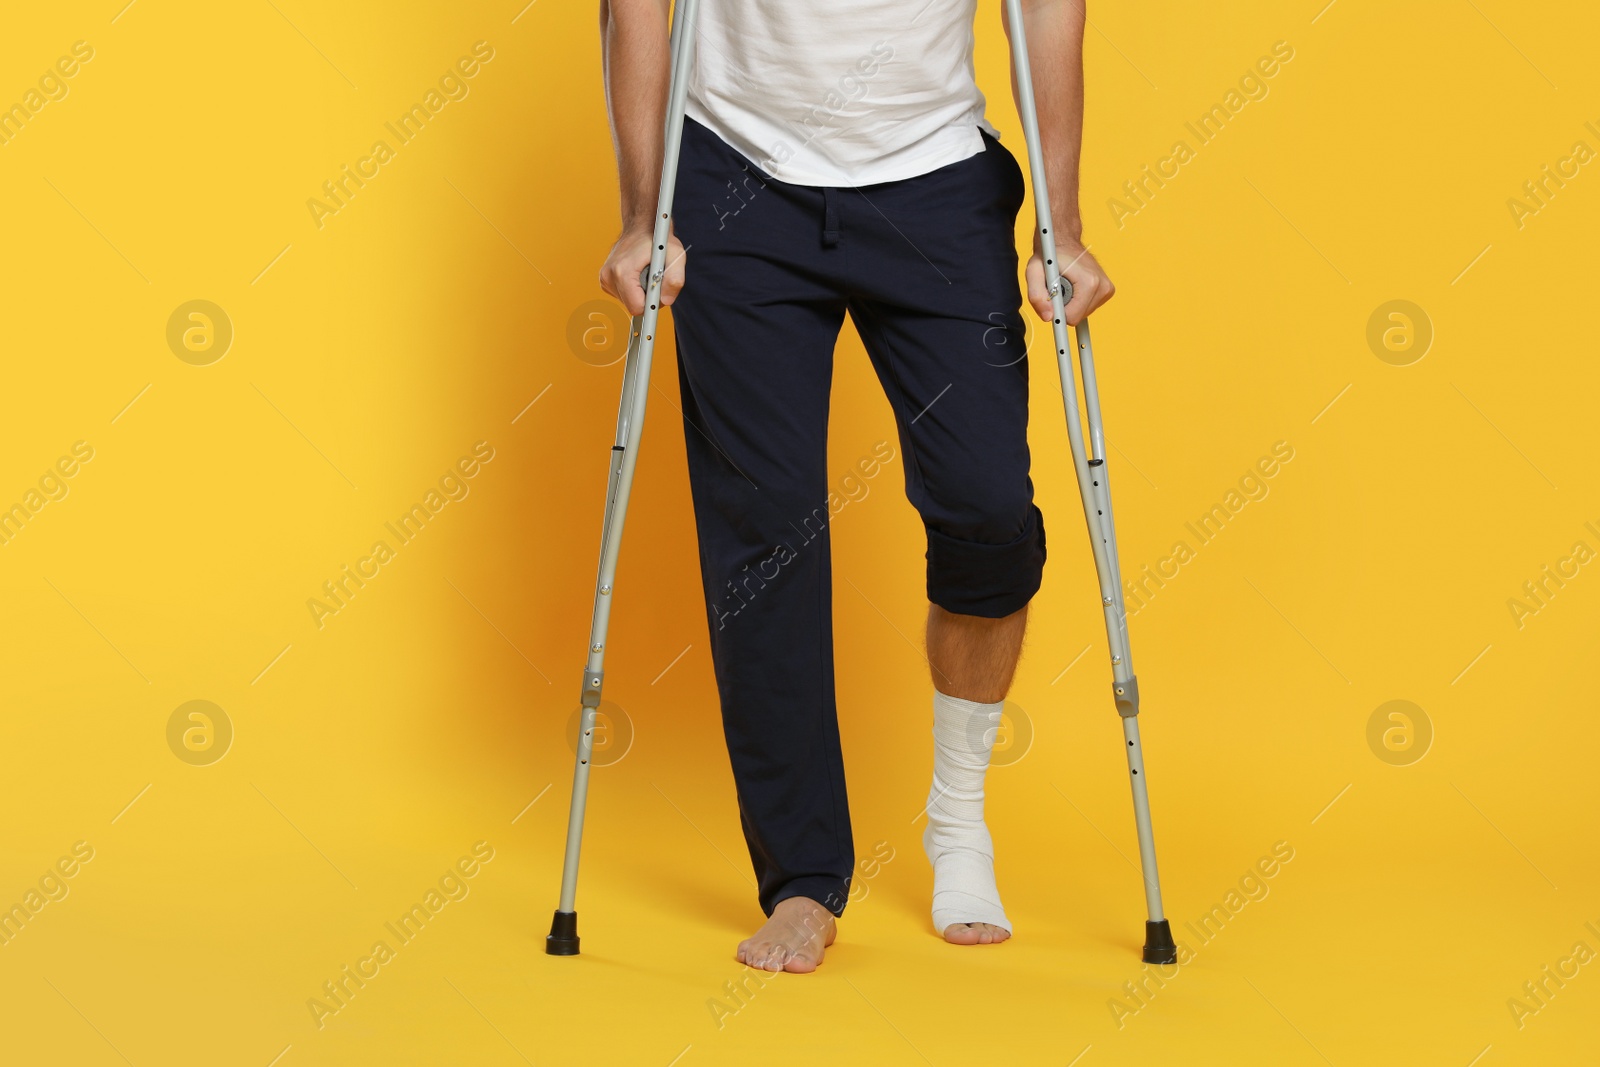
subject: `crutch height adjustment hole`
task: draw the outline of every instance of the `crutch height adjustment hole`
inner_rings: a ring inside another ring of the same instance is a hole
[[[594,767],[607,767],[616,764],[630,752],[635,736],[635,728],[630,716],[621,706],[610,700],[602,700],[594,709],[594,718],[586,729],[583,723],[583,708],[575,709],[568,721],[565,739],[569,749],[582,763]],[[581,751],[587,744],[589,751]]]

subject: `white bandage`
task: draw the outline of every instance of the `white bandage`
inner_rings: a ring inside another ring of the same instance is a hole
[[[934,775],[927,809],[928,823],[923,836],[924,849],[934,869],[933,922],[941,936],[952,923],[991,923],[1011,933],[1012,927],[1002,907],[994,876],[992,839],[983,819],[984,783],[1003,703],[979,703],[934,692]]]

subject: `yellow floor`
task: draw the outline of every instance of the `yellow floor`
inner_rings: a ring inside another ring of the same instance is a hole
[[[861,887],[819,974],[758,979],[731,952],[759,920],[720,733],[685,475],[674,349],[661,345],[609,637],[607,765],[596,767],[579,899],[583,956],[546,957],[572,773],[567,736],[580,680],[620,366],[594,280],[616,211],[592,4],[209,4],[111,0],[8,13],[0,42],[0,103],[26,107],[0,144],[0,196],[9,207],[0,265],[0,510],[0,575],[4,742],[0,746],[0,1063],[97,1065],[776,1064],[1595,1064],[1600,1033],[1596,623],[1600,621],[1600,478],[1594,473],[1593,236],[1600,222],[1595,11],[1578,4],[1235,4],[1180,11],[1094,6],[1082,202],[1088,235],[1120,290],[1095,323],[1122,563],[1140,591],[1130,620],[1164,892],[1187,962],[1154,975],[1138,962],[1144,906],[1107,654],[1052,366],[1033,364],[1033,475],[1051,549],[989,794],[1012,943],[954,949],[931,932],[918,817],[931,765],[921,526],[904,500],[901,456],[867,480],[850,472],[895,434],[855,334],[839,344],[831,448],[837,671]],[[1018,147],[994,0],[983,0],[976,63],[995,124]],[[388,128],[437,88],[424,130],[399,139]],[[1202,143],[1187,128],[1220,102],[1230,119]]]

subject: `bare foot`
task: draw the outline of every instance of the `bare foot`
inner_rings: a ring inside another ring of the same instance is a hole
[[[997,944],[1008,939],[1011,935],[1006,929],[992,924],[980,923],[953,923],[944,930],[943,936],[948,943],[960,945]]]
[[[765,924],[753,935],[739,944],[736,954],[739,961],[754,969],[803,973],[814,971],[822,961],[825,949],[835,941],[836,925],[834,916],[818,902],[798,895],[780,901]]]

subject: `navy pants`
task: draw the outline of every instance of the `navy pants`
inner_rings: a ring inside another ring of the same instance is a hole
[[[848,312],[860,334],[895,415],[907,495],[926,525],[927,599],[953,613],[999,618],[1021,609],[1038,590],[1046,554],[1043,517],[1033,503],[1027,430],[1028,381],[1014,227],[1026,188],[1012,153],[984,133],[985,152],[917,177],[852,189],[788,185],[769,176],[701,124],[686,119],[675,201],[674,230],[688,250],[686,284],[673,306],[688,461],[714,667],[742,822],[765,914],[789,896],[808,896],[840,915],[846,902],[854,857],[836,712],[832,627],[827,434],[835,342]]]

